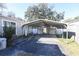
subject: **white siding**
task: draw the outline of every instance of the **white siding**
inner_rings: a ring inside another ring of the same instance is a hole
[[[32,29],[33,30],[31,25],[30,27],[29,25],[28,32],[31,33],[32,33]]]
[[[75,32],[76,36],[75,35],[75,40],[78,44],[79,42],[79,22],[76,22],[68,24],[68,28],[67,26],[68,30],[69,31]]]
[[[40,26],[38,29],[38,34],[42,34],[43,32],[43,30]]]
[[[50,28],[49,30],[49,34],[56,34],[56,28]]]
[[[18,35],[18,36],[22,35],[22,30],[23,32],[22,28],[22,24],[17,22],[16,25],[16,35]]]
[[[2,23],[2,19],[0,19],[0,35],[2,35],[3,31]]]

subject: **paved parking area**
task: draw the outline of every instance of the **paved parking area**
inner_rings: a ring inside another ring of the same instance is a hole
[[[56,41],[58,41],[57,38],[54,38],[50,37],[52,38],[45,36],[47,37],[38,36],[34,36],[30,39],[28,41],[26,37],[23,41],[19,42],[21,43],[16,44],[11,48],[8,49],[8,48],[4,50],[0,51],[0,55],[11,56],[23,55],[27,55],[26,56],[28,55],[37,56],[64,56],[66,55],[62,52],[64,51],[61,45],[58,45],[60,44]],[[19,53],[20,53],[20,54],[19,55]]]

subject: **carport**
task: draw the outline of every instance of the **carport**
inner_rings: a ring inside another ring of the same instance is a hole
[[[37,20],[36,20],[28,22],[22,26],[23,32],[24,35],[27,36],[27,34],[31,33],[32,34],[56,34],[56,30],[58,29],[62,29],[63,32],[63,29],[66,29],[67,25],[63,23],[61,23],[57,21],[50,20],[46,19],[39,19]],[[32,33],[35,32],[37,33]],[[68,37],[68,34],[67,35]],[[62,37],[63,37],[63,36],[62,35]]]

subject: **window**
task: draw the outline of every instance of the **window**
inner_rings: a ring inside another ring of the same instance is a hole
[[[12,27],[14,31],[14,35],[16,32],[16,23],[12,22],[4,21],[3,24],[4,25],[3,29],[6,25],[6,27]]]
[[[11,26],[14,27],[16,27],[15,23],[11,22]]]
[[[4,23],[3,21],[4,26],[11,27],[9,26],[13,27],[16,27],[16,24],[13,22],[4,21]]]

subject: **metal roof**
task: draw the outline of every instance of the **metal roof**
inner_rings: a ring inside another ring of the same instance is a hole
[[[23,25],[23,27],[27,25],[32,26],[50,26],[60,28],[66,28],[67,25],[65,23],[61,23],[56,21],[45,19],[37,19],[39,20],[30,21],[32,22],[27,22],[27,23]]]

